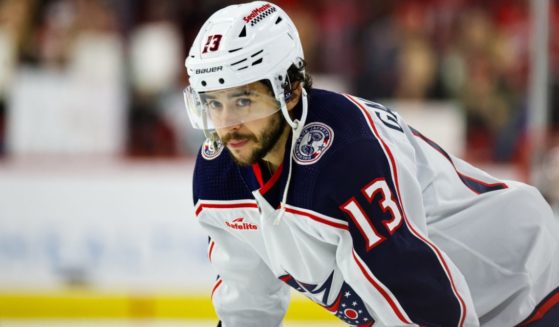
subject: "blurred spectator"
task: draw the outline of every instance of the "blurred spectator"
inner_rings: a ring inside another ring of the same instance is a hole
[[[117,155],[122,153],[124,141],[124,109],[126,105],[124,70],[124,50],[112,9],[106,0],[52,0],[48,1],[31,1],[28,9],[32,14],[28,21],[30,33],[24,35],[19,56],[20,64],[14,75],[10,88],[9,107],[9,127],[7,131],[10,155],[31,155],[44,154]]]
[[[550,150],[545,155],[540,168],[536,173],[536,178],[540,190],[546,199],[551,205],[554,211],[555,212],[559,212],[559,169],[556,168],[559,167],[559,137],[556,137],[551,140]]]
[[[0,157],[5,153],[5,146],[6,124],[5,120],[6,114],[6,101],[13,76],[17,66],[18,55],[24,39],[30,28],[30,21],[33,10],[32,0],[5,0],[0,3]]]
[[[178,154],[178,148],[175,133],[172,127],[163,117],[164,108],[160,107],[161,100],[171,92],[179,94],[180,90],[177,86],[181,71],[177,68],[182,66],[183,56],[185,56],[179,29],[173,21],[173,4],[169,1],[154,1],[148,0],[140,2],[137,25],[130,31],[129,47],[131,88],[131,105],[129,113],[129,124],[128,154],[134,156],[174,156]]]
[[[436,73],[436,62],[432,44],[430,44],[428,37],[431,30],[432,18],[429,11],[424,7],[422,3],[416,2],[408,1],[403,3],[396,12],[396,20],[401,40],[399,52],[397,60],[397,67],[399,68],[397,82],[394,93],[395,98],[418,100],[424,100],[430,96],[430,92],[434,85]]]
[[[497,0],[489,2],[478,0],[398,0],[389,2],[378,0],[325,0],[315,1],[277,0],[293,18],[299,29],[311,72],[317,76],[335,76],[352,93],[371,99],[401,99],[419,101],[442,100],[453,101],[462,107],[467,121],[467,156],[469,160],[517,162],[525,160],[522,148],[526,141],[527,105],[530,45],[530,0]],[[122,106],[127,126],[125,153],[142,157],[187,155],[196,152],[199,139],[187,127],[180,92],[187,82],[183,61],[196,32],[208,16],[217,9],[236,2],[231,0],[4,0],[0,5],[0,58],[4,64],[0,67],[0,154],[5,151],[4,110],[6,95],[18,65],[34,65],[43,69],[56,69],[69,72],[86,80],[109,81],[126,95],[123,99],[112,101]],[[559,134],[559,32],[559,2],[551,1],[550,101],[552,129]]]
[[[398,64],[397,59],[402,40],[396,25],[395,17],[391,14],[393,9],[394,4],[386,2],[371,4],[368,5],[362,2],[366,9],[361,14],[365,16],[362,19],[363,24],[359,30],[357,37],[357,46],[358,48],[356,58],[357,72],[353,88],[358,95],[374,100],[386,98],[392,98],[398,81]]]
[[[559,3],[556,1],[552,1],[550,36],[551,40],[550,41],[550,82],[551,86],[550,93],[550,101],[551,113],[550,117],[552,132],[555,136],[559,137],[559,31]]]

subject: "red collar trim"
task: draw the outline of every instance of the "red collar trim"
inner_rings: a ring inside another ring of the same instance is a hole
[[[258,163],[254,163],[252,166],[253,171],[258,182],[260,186],[261,189],[264,185],[262,174],[262,172],[259,164]]]
[[[263,195],[269,191],[276,183],[279,179],[282,173],[283,169],[283,163],[280,165],[276,171],[266,183],[264,183],[264,182],[260,165],[256,163],[252,165],[252,167],[253,171],[260,186],[260,193]]]

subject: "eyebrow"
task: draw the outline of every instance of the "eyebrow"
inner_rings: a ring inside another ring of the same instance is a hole
[[[240,97],[245,96],[254,95],[254,92],[250,90],[246,90],[244,91],[237,91],[233,93],[227,95],[227,97],[228,99]],[[215,100],[216,98],[215,96],[207,94],[204,94],[205,99],[210,99]]]

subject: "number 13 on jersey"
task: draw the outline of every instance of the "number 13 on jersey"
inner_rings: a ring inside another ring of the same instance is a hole
[[[388,185],[384,178],[377,178],[363,188],[362,193],[370,205],[378,205],[384,213],[389,212],[390,218],[381,222],[391,236],[400,226],[402,222],[402,214]],[[367,251],[369,251],[384,241],[386,238],[378,232],[372,222],[372,218],[367,215],[365,211],[357,201],[355,197],[352,197],[339,208],[347,213],[355,224],[366,241]],[[375,204],[372,202],[378,193],[380,193],[380,200]]]

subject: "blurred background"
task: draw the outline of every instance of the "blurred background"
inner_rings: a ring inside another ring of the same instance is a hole
[[[212,13],[234,1],[207,0],[0,0],[0,326],[147,325],[213,326],[216,319],[208,299],[215,275],[207,260],[207,239],[194,220],[191,188],[193,161],[204,136],[189,127],[181,92],[188,83],[183,61],[199,28]],[[315,86],[340,91],[388,104],[418,129],[450,151],[502,178],[512,178],[535,184],[559,213],[559,0],[326,0],[310,1],[282,0],[274,2],[286,10],[298,27]],[[296,295],[288,314],[287,327],[317,321],[323,326],[333,319]]]

